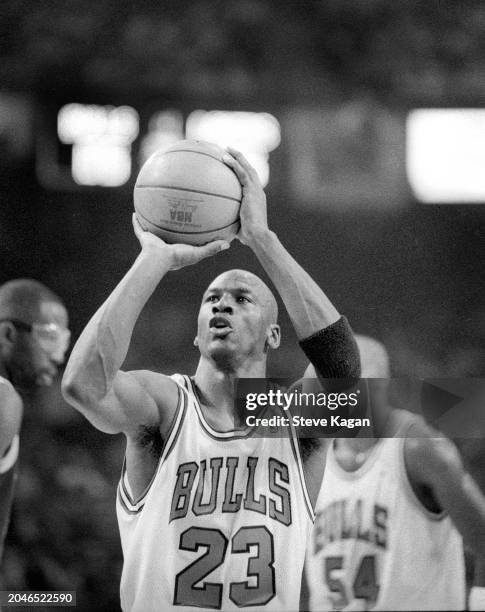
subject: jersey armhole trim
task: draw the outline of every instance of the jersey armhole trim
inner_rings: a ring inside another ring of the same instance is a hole
[[[3,474],[7,472],[13,467],[16,462],[18,458],[19,450],[19,437],[17,433],[13,438],[11,443],[6,452],[0,459],[0,474]]]
[[[398,461],[399,465],[400,475],[403,482],[404,488],[408,498],[427,518],[435,522],[443,521],[448,516],[448,512],[445,509],[438,513],[429,510],[417,496],[411,484],[406,466],[405,457],[405,443],[409,430],[412,426],[411,422],[404,432],[402,432],[400,440],[400,445]]]
[[[117,488],[117,497],[121,507],[122,507],[125,512],[131,515],[135,515],[139,513],[143,507],[145,499],[144,492],[142,495],[138,503],[134,503],[130,493],[129,484],[127,478],[125,460],[123,462],[121,478]]]
[[[173,449],[178,438],[186,415],[188,402],[188,395],[184,388],[178,383],[176,383],[178,388],[178,404],[176,413],[166,437],[165,442],[163,446],[158,468],[157,473],[160,469],[160,466],[165,462]]]
[[[175,415],[172,421],[163,446],[158,465],[150,481],[145,489],[136,500],[133,497],[127,476],[126,467],[126,457],[123,461],[122,472],[118,488],[118,498],[124,510],[130,515],[137,514],[143,509],[146,499],[158,473],[162,464],[166,459],[171,451],[179,434],[186,411],[186,394],[177,382],[178,392],[178,403]]]

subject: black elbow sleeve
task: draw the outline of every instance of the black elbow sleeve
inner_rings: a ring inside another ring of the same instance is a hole
[[[348,379],[339,383],[335,380],[332,386],[346,388],[353,385],[360,376],[361,372],[359,350],[351,328],[346,318],[342,315],[339,320],[309,337],[299,342],[302,349],[315,368],[320,378],[325,379]]]

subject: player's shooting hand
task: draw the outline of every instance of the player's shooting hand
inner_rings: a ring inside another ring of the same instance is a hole
[[[133,213],[132,220],[135,234],[138,239],[143,250],[160,258],[160,261],[166,262],[170,270],[176,270],[196,263],[223,250],[227,249],[230,246],[228,242],[221,240],[214,241],[201,246],[195,246],[183,244],[168,244],[160,238],[142,228],[137,218],[136,213]]]
[[[252,241],[263,235],[268,231],[266,197],[255,169],[251,166],[242,153],[228,146],[227,150],[229,154],[224,156],[223,160],[228,166],[234,170],[241,184],[243,197],[240,211],[241,227],[237,237],[244,244],[251,246]]]

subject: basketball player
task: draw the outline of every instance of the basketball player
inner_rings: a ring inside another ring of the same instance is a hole
[[[485,548],[485,498],[464,467],[454,444],[430,428],[421,417],[402,410],[390,409],[387,403],[385,377],[389,376],[387,354],[381,343],[368,339],[363,343],[358,337],[362,363],[362,373],[382,378],[369,381],[377,438],[339,438],[331,443],[327,454],[325,472],[316,507],[316,518],[305,566],[306,582],[310,592],[310,610],[465,610],[465,581],[463,540],[478,554]]]
[[[167,272],[192,264],[227,247],[219,241],[200,247],[167,244],[141,229],[134,219],[135,232],[141,244],[141,255],[99,311],[94,315],[75,346],[65,373],[63,387],[66,399],[100,429],[109,433],[123,432],[127,440],[125,463],[118,492],[117,511],[124,556],[121,590],[122,610],[144,612],[174,609],[271,610],[297,610],[304,557],[318,487],[312,482],[308,491],[297,443],[290,434],[270,439],[257,436],[235,418],[234,387],[236,378],[264,378],[268,353],[281,343],[275,297],[259,277],[242,270],[231,270],[215,278],[202,297],[195,343],[201,353],[195,376],[175,375],[170,377],[147,371],[121,372],[135,322],[150,295]],[[323,378],[359,376],[359,356],[351,330],[321,290],[287,252],[267,225],[265,196],[255,172],[242,155],[231,149],[226,162],[236,173],[243,187],[240,239],[253,250],[277,288],[287,308],[303,348]]]
[[[59,297],[38,281],[26,279],[11,280],[0,287],[0,560],[3,552],[3,544],[7,529],[13,495],[19,444],[19,433],[22,417],[22,401],[20,393],[24,391],[30,391],[36,387],[50,385],[57,373],[58,366],[62,363],[69,343],[68,319],[67,312]]]

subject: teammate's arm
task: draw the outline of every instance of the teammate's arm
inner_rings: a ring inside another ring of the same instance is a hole
[[[242,154],[232,149],[227,149],[231,155],[224,156],[224,161],[235,171],[242,185],[243,197],[240,214],[241,220],[241,228],[237,238],[252,249],[278,291],[285,305],[301,345],[322,378],[343,378],[359,376],[360,362],[358,350],[349,326],[322,290],[288,252],[279,240],[276,234],[268,228],[266,198],[256,172]]]
[[[450,517],[461,534],[465,543],[476,555],[482,555],[485,548],[485,496],[465,468],[461,457],[454,443],[424,424],[415,426],[405,441],[404,454],[406,469],[411,484],[419,499],[421,492],[429,491],[441,509],[449,513]]]
[[[0,461],[8,450],[15,436],[19,433],[22,417],[23,408],[22,401],[20,397],[13,387],[10,382],[3,379],[0,382]]]
[[[161,434],[169,427],[177,406],[178,392],[175,384],[169,377],[146,371],[121,372],[120,368],[126,356],[135,324],[141,311],[157,286],[167,272],[195,263],[227,247],[227,243],[219,240],[200,247],[179,244],[168,245],[156,236],[143,230],[133,215],[134,230],[142,248],[133,265],[106,301],[89,322],[73,349],[63,379],[62,388],[65,399],[82,413],[98,428],[109,433],[132,433],[141,425],[159,425]]]

